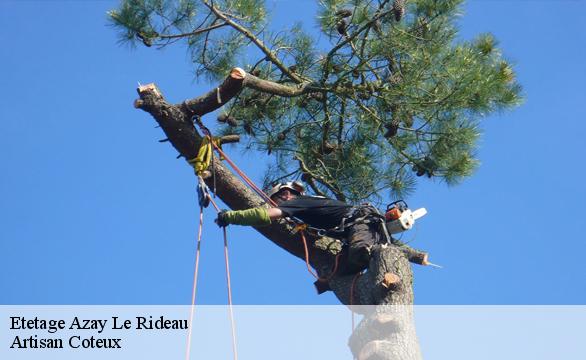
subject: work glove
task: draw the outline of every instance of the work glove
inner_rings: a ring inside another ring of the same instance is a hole
[[[229,225],[227,214],[229,212],[226,210],[222,210],[217,214],[217,218],[215,219],[215,223],[220,227],[225,227]]]
[[[224,227],[230,224],[249,226],[263,226],[270,225],[271,221],[266,208],[262,207],[253,208],[244,210],[229,211],[223,210],[219,212],[216,220],[215,221],[218,226]]]

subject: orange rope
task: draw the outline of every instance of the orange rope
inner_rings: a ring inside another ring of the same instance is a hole
[[[354,311],[352,307],[353,305],[354,289],[356,281],[358,278],[362,273],[363,272],[358,272],[354,277],[351,284],[350,293],[350,299],[349,304],[350,302],[350,307],[352,314],[352,330],[353,332],[355,328]]]
[[[244,181],[260,196],[266,201],[274,207],[278,205],[269,197],[259,188],[256,185],[243,171],[239,169],[237,165],[223,152],[219,146],[218,146],[212,141],[212,145],[216,150],[233,168]],[[210,134],[206,135],[211,138]]]
[[[186,360],[190,359],[191,348],[192,328],[194,314],[195,308],[195,304],[197,289],[198,271],[199,267],[199,263],[201,248],[201,244],[203,224],[203,207],[200,207],[199,224],[198,234],[197,238],[196,255],[194,271],[192,291],[191,305],[190,312],[190,320],[188,328],[188,333],[186,355]]]
[[[339,263],[339,259],[341,255],[341,253],[338,253],[335,258],[334,261],[334,266],[332,270],[328,276],[323,278],[319,278],[318,280],[324,282],[329,282],[337,272]]]
[[[308,272],[312,275],[317,279],[319,279],[319,277],[313,270],[309,262],[309,255],[307,243],[303,230],[300,233],[301,238],[304,248],[305,260]]]
[[[337,271],[339,262],[339,258],[341,254],[337,254],[334,261],[334,266],[330,274],[326,277],[319,277],[311,267],[309,260],[309,254],[306,237],[303,231],[299,231],[304,248],[305,260],[307,269],[309,273],[315,277],[318,281],[327,282],[333,278]]]

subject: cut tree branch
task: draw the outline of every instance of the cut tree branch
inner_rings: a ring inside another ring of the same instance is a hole
[[[220,86],[199,97],[192,99],[183,102],[184,111],[188,112],[192,116],[201,116],[216,110],[227,103],[239,93],[244,88],[250,88],[262,92],[276,95],[284,97],[296,97],[314,90],[308,83],[296,86],[288,86],[259,78],[247,72],[240,68],[236,67],[231,70],[229,75]]]

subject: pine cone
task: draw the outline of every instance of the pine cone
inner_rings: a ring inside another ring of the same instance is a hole
[[[225,123],[231,127],[236,127],[238,124],[235,118],[224,113],[218,116],[217,121],[221,123]]]
[[[365,100],[369,100],[371,97],[371,93],[367,90],[360,92],[357,94],[360,99]]]
[[[310,97],[319,102],[322,102],[324,99],[324,94],[319,92],[313,92],[315,93],[310,93],[309,96]]]
[[[286,131],[282,131],[284,132],[280,132],[277,136],[278,140],[281,141],[285,140],[286,138]]]
[[[346,32],[348,24],[347,24],[346,20],[342,19],[337,23],[336,28],[339,34],[342,35],[346,35]]]
[[[413,126],[414,119],[412,114],[408,113],[403,117],[402,121],[405,126],[405,127],[410,128]]]
[[[335,149],[335,146],[327,142],[324,142],[322,145],[322,153],[327,155],[328,154],[332,153]]]
[[[424,174],[425,174],[430,178],[434,175],[434,171],[436,168],[437,167],[435,162],[432,158],[428,157],[425,157],[422,165],[424,169]]]
[[[417,23],[416,22],[415,34],[416,36],[424,38],[427,34],[430,29],[430,25],[425,17],[419,17]]]
[[[401,83],[402,82],[402,78],[400,74],[398,73],[394,73],[396,74],[392,74],[389,79],[389,83],[392,85],[397,85]]]
[[[395,122],[391,122],[391,123],[385,125],[385,127],[387,130],[387,131],[384,135],[384,137],[388,139],[393,137],[397,134],[399,126]]]
[[[230,116],[230,117],[227,118],[227,124],[231,127],[237,127],[238,125],[238,123],[235,118],[234,118]]]
[[[245,132],[249,135],[254,135],[254,134],[251,123],[250,122],[246,122],[243,124],[243,128]]]
[[[412,171],[416,173],[416,176],[420,177],[424,175],[426,172],[424,168],[417,164],[416,164],[412,166]]]
[[[352,16],[352,10],[348,9],[341,9],[336,12],[335,15],[341,18],[346,18]]]
[[[377,20],[373,23],[372,27],[375,32],[380,35],[382,35],[382,31],[381,24],[379,20]]]
[[[405,13],[405,0],[395,0],[392,7],[393,12],[396,22],[400,22],[403,17]]]

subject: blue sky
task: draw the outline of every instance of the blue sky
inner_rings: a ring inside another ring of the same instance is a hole
[[[156,82],[169,101],[176,102],[199,95],[216,85],[196,82],[184,48],[180,46],[159,51],[139,47],[133,51],[117,44],[115,32],[106,25],[106,11],[117,6],[116,1],[1,1],[0,6],[0,29],[4,42],[0,64],[0,165],[0,304],[189,304],[190,298],[198,213],[193,172],[182,160],[175,160],[175,150],[156,141],[165,137],[149,115],[132,107],[137,83]],[[505,57],[513,62],[526,98],[524,106],[486,119],[478,155],[482,165],[473,177],[452,188],[436,182],[421,182],[416,194],[406,200],[414,207],[427,207],[429,214],[403,237],[413,246],[430,252],[431,260],[445,267],[438,269],[415,267],[415,291],[417,304],[586,304],[584,213],[584,157],[586,60],[586,4],[582,1],[471,1],[467,3],[461,25],[462,38],[469,39],[482,32],[492,32],[498,38]],[[285,253],[249,228],[229,227],[234,302],[238,304],[337,304],[332,294],[317,296],[303,262]],[[214,213],[210,208],[206,214],[198,303],[221,304],[226,302],[221,234],[213,224]],[[305,8],[314,6],[315,1],[267,1],[277,23],[289,25],[298,20],[314,28],[313,13]],[[258,182],[264,167],[234,146],[227,150]],[[203,120],[212,123],[212,115]]]

